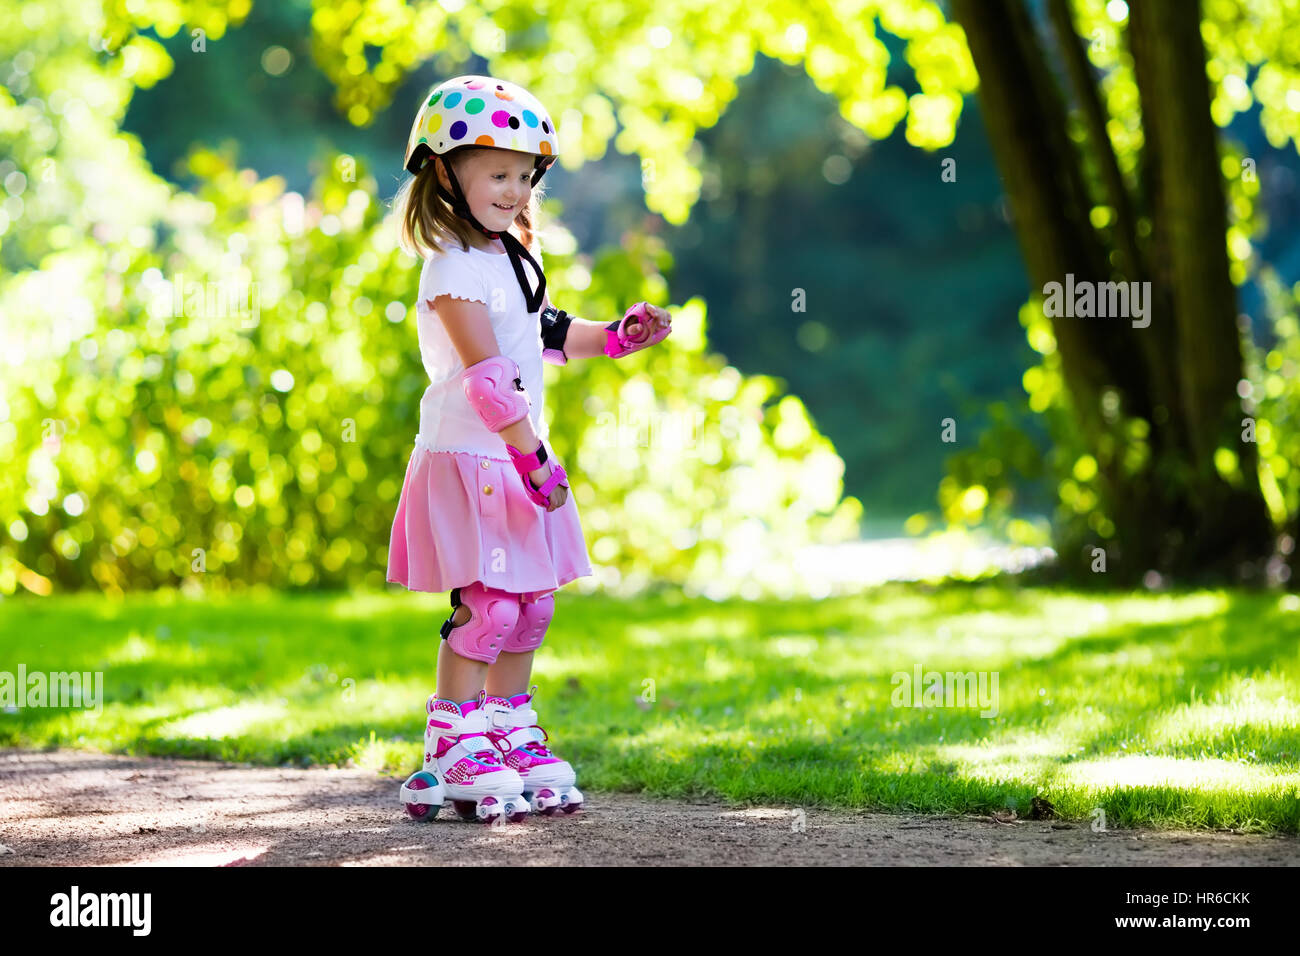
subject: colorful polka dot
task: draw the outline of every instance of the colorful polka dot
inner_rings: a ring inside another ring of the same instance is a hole
[[[436,133],[441,128],[442,122],[442,115],[439,113],[434,113],[430,115],[426,125],[427,132],[430,134]]]
[[[539,152],[544,155],[549,155],[552,151],[551,145],[548,141],[544,140],[539,143]]]
[[[465,112],[471,115],[476,115],[484,109],[485,103],[481,98],[474,98],[466,101],[464,108]]]
[[[498,86],[495,92],[497,97],[503,100],[512,100],[514,99],[513,95],[500,86]]]
[[[544,120],[541,125],[544,132],[549,135],[551,133],[551,129],[548,123]]]
[[[494,125],[500,128],[503,128],[510,124],[510,114],[505,110],[498,110],[492,113],[491,118]]]
[[[467,124],[463,121],[458,120],[452,124],[448,132],[452,140],[459,140],[465,137],[468,130]]]
[[[522,111],[523,121],[531,128],[535,128],[538,124],[538,120],[535,114],[531,111],[526,109]]]
[[[481,80],[471,80],[465,84],[467,88],[476,90],[481,88],[486,84]]]
[[[448,94],[444,105],[448,108],[454,108],[460,101],[462,97],[462,92],[456,91]]]
[[[442,96],[443,94],[441,90],[432,96],[428,102],[426,106],[431,106],[435,105]]]
[[[475,142],[478,145],[491,147],[496,145],[492,136],[485,133],[478,136]]]

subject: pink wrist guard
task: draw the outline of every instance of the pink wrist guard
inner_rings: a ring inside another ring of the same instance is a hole
[[[532,453],[525,455],[513,446],[507,444],[507,449],[515,468],[522,478],[526,492],[532,501],[542,507],[550,507],[549,496],[553,489],[567,478],[566,471],[556,463],[552,464],[553,470],[540,488],[534,488],[529,476],[530,472],[539,468],[548,460],[544,444],[539,442],[538,448]]]
[[[617,359],[649,347],[661,341],[669,335],[672,328],[664,328],[651,335],[649,330],[650,322],[646,312],[646,303],[642,302],[629,309],[622,320],[610,324],[607,328],[607,341],[603,353],[612,358]],[[627,326],[639,323],[641,327],[638,336],[634,339],[627,333]]]

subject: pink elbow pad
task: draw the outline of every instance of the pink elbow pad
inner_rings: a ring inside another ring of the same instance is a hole
[[[520,380],[520,371],[516,362],[502,355],[496,355],[483,360],[466,369],[461,378],[466,397],[489,430],[498,432],[527,416],[530,406],[529,397]]]

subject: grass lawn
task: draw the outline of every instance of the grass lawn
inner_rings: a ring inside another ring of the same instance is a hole
[[[983,812],[1013,808],[1024,818],[1035,795],[1048,799],[1060,817],[1117,826],[1150,825],[1300,832],[1300,597],[1224,592],[1106,596],[982,585],[926,592],[896,584],[863,595],[815,601],[710,601],[669,593],[631,602],[564,592],[535,669],[536,707],[559,755],[574,763],[583,789],[701,795],[787,806]],[[394,774],[394,785],[421,762],[424,698],[433,691],[439,626],[449,612],[446,597],[411,593],[246,596],[198,601],[161,591],[114,602],[91,594],[0,601],[0,672],[100,671],[103,683],[102,714],[66,707],[0,706],[0,745],[34,748],[55,745],[266,763],[353,764]],[[896,705],[903,687],[911,688],[919,667],[922,688],[935,672],[982,672],[989,697],[979,702],[920,698],[921,707]]]

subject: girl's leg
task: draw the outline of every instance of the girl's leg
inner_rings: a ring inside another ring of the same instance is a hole
[[[488,666],[485,687],[488,695],[507,699],[513,696],[527,692],[535,651],[516,653],[502,651],[494,664]]]
[[[554,600],[550,594],[536,601],[521,602],[518,627],[506,644],[511,650],[503,649],[488,670],[486,685],[487,696],[485,706],[494,727],[489,733],[500,745],[503,741],[507,748],[505,763],[518,771],[523,782],[523,795],[534,811],[548,815],[561,811],[571,814],[581,806],[584,798],[575,785],[576,776],[571,765],[550,751],[546,731],[539,726],[529,686],[534,653],[543,640],[553,614]]]
[[[484,687],[484,681],[489,669],[486,663],[461,656],[451,649],[446,640],[440,642],[438,657],[436,683],[436,697],[459,703],[478,698],[480,690]],[[453,618],[453,624],[462,624],[470,618],[470,612],[468,606],[461,605]]]
[[[440,640],[436,693],[425,703],[424,768],[409,777],[400,794],[410,816],[429,820],[448,798],[462,817],[487,821],[504,817],[515,822],[527,816],[529,804],[522,797],[522,780],[517,771],[504,765],[494,741],[487,734],[486,712],[477,712],[489,664],[463,654],[489,657],[514,630],[517,622],[517,607],[512,596],[480,587],[476,582],[463,592],[467,603],[461,603],[453,591],[454,612],[446,640]],[[456,631],[456,627],[472,627],[474,632]]]
[[[439,649],[435,697],[461,704],[471,700],[477,700],[491,674],[498,670],[499,664],[492,665],[460,654],[452,647],[453,640],[443,640]],[[532,651],[525,654],[498,654],[498,663],[501,657],[519,658],[526,657],[527,661],[510,663],[504,672],[505,680],[499,679],[487,689],[490,694],[493,687],[503,686],[506,681],[519,680],[521,690],[510,693],[520,693],[526,686],[531,671]],[[473,618],[470,606],[461,602],[456,608],[451,620],[454,629],[465,624]],[[499,641],[511,638],[516,627],[513,612],[508,623],[502,617],[496,622],[507,631],[497,635],[495,647],[501,646]],[[487,588],[493,602],[517,600],[518,596]]]
[[[535,651],[542,642],[554,612],[554,599],[552,594],[545,594],[540,599],[529,601],[522,600],[526,595],[521,595],[519,621],[517,629],[488,670],[485,685],[488,695],[506,699],[527,693]]]

